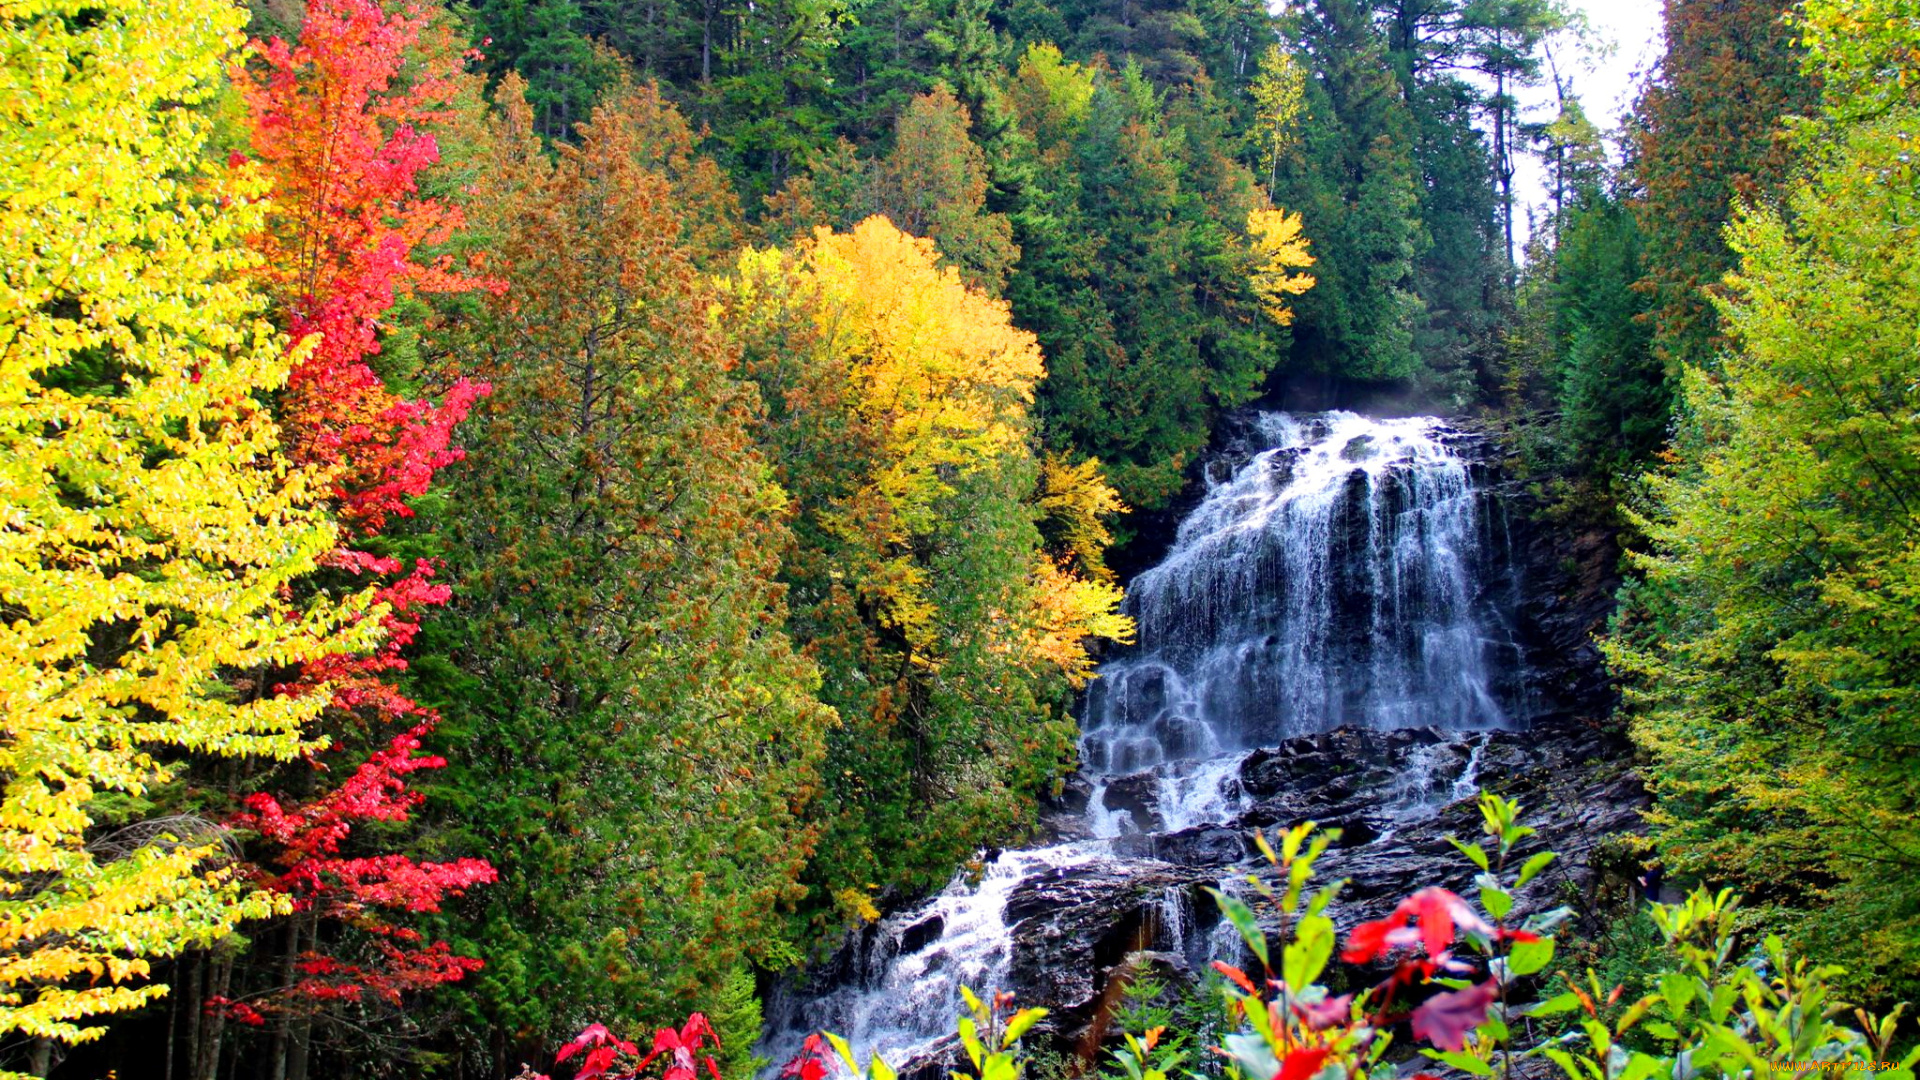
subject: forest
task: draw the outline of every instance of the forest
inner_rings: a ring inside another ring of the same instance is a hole
[[[1546,865],[1504,861],[1525,828],[1496,795],[1478,865],[1484,918],[1450,891],[1417,892],[1387,919],[1343,928],[1341,957],[1414,950],[1383,986],[1449,985],[1411,1024],[1435,1048],[1428,1068],[1510,1076],[1506,979],[1538,974],[1572,1080],[1664,1077],[1636,1023],[1748,1077],[1828,1046],[1890,1062],[1914,1043],[1896,1002],[1920,1001],[1920,4],[1916,0],[1664,0],[1664,51],[1618,131],[1592,121],[1572,88],[1574,57],[1593,46],[1581,11],[1562,0],[0,0],[0,1076],[316,1080],[322,1077],[749,1079],[774,987],[827,959],[849,934],[1033,835],[1078,764],[1079,704],[1098,666],[1136,638],[1126,580],[1153,563],[1225,418],[1254,405],[1399,401],[1492,433],[1536,513],[1563,531],[1606,538],[1622,583],[1599,639],[1611,689],[1596,721],[1630,741],[1650,799],[1633,857],[1677,885],[1708,889],[1650,916],[1584,917],[1558,931],[1601,971],[1631,972],[1663,934],[1721,1011],[1692,1022],[1671,980],[1635,982],[1645,1007],[1509,924],[1509,894]],[[1283,886],[1260,917],[1215,893],[1271,982],[1220,964],[1207,1008],[1134,1004],[1126,1040],[1080,1062],[1016,1058],[1037,1012],[1010,1012],[987,985],[960,1023],[980,1080],[1387,1077],[1381,1002],[1293,993],[1318,984],[1335,949],[1329,899],[1302,899],[1325,830],[1260,843]],[[784,1075],[892,1078],[815,1038]],[[1498,956],[1481,991],[1442,952],[1470,938]],[[1524,176],[1544,174],[1547,202],[1530,203]]]

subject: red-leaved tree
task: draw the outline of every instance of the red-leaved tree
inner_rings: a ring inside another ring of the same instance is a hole
[[[419,179],[440,157],[433,129],[449,120],[468,56],[426,43],[434,15],[417,5],[391,11],[376,0],[311,0],[296,44],[277,39],[254,43],[252,60],[235,75],[249,111],[252,156],[275,183],[269,227],[257,240],[266,285],[296,347],[311,349],[292,372],[279,409],[292,455],[328,478],[343,531],[329,564],[344,587],[380,578],[386,643],[371,656],[333,656],[307,665],[275,689],[282,694],[329,693],[325,732],[334,749],[311,759],[312,773],[283,779],[306,794],[255,793],[234,821],[266,845],[256,870],[270,886],[291,896],[294,907],[270,987],[215,1001],[224,1017],[259,1026],[277,1017],[274,1075],[302,1075],[310,1020],[331,1003],[382,1000],[397,1005],[406,992],[458,980],[481,965],[403,924],[405,915],[436,911],[447,897],[496,878],[492,865],[471,857],[436,863],[385,851],[362,825],[405,822],[422,796],[408,787],[408,774],[446,764],[418,750],[438,718],[393,685],[425,612],[450,598],[428,560],[403,561],[367,549],[394,519],[412,515],[409,500],[427,491],[437,471],[462,458],[452,430],[489,388],[484,383],[454,379],[437,401],[396,392],[371,364],[381,350],[384,319],[409,295],[499,289],[474,268],[433,252],[464,224],[458,206],[422,193]],[[367,756],[342,780],[328,787],[333,767]]]

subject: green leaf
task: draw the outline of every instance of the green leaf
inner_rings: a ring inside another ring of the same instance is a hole
[[[1684,1015],[1696,995],[1696,988],[1691,979],[1682,974],[1676,972],[1663,975],[1660,980],[1660,991],[1666,1002],[1670,1016],[1677,1019]]]
[[[972,1017],[962,1017],[958,1022],[957,1028],[959,1036],[970,1060],[976,1069],[981,1068],[986,1049],[978,1035],[977,1025]]]
[[[1496,921],[1504,920],[1511,913],[1514,901],[1511,895],[1503,889],[1484,887],[1480,889],[1479,897],[1482,905],[1492,919]]]
[[[1478,1029],[1483,1042],[1503,1044],[1510,1038],[1511,1032],[1507,1024],[1496,1015],[1490,1013],[1487,1018]]]
[[[1010,1047],[1039,1021],[1049,1013],[1046,1008],[1027,1008],[1019,1011],[1009,1020],[1002,1042],[1002,1048]]]
[[[1575,1059],[1565,1051],[1552,1048],[1544,1049],[1545,1055],[1551,1060],[1558,1064],[1571,1080],[1590,1080],[1577,1065]]]
[[[854,1075],[859,1075],[860,1071],[850,1045],[843,1037],[829,1032],[823,1032],[825,1037],[833,1048],[836,1054]]]
[[[1544,938],[1537,941],[1527,941],[1517,942],[1508,956],[1509,969],[1516,975],[1531,975],[1543,969],[1553,958],[1555,946],[1554,938]]]
[[[1214,898],[1222,913],[1235,927],[1250,949],[1261,962],[1263,969],[1271,969],[1267,942],[1257,923],[1254,913],[1244,902],[1221,891],[1211,888],[1206,891]]]
[[[1317,981],[1331,958],[1337,934],[1332,920],[1321,914],[1302,917],[1297,927],[1294,941],[1284,948],[1282,976],[1291,993],[1298,994]]]
[[[1557,853],[1549,851],[1543,851],[1529,857],[1522,866],[1516,882],[1516,888],[1522,888],[1557,858]]]
[[[1579,995],[1569,991],[1541,1001],[1526,1009],[1527,1015],[1537,1017],[1554,1015],[1577,1011],[1582,1007]]]
[[[1643,1019],[1654,1004],[1661,999],[1656,995],[1647,995],[1634,1002],[1616,1023],[1615,1031],[1616,1035],[1621,1035]]]
[[[1348,879],[1340,879],[1325,886],[1316,892],[1309,902],[1305,914],[1311,916],[1322,914],[1336,897],[1339,891],[1348,883]]]
[[[1493,1075],[1493,1069],[1488,1063],[1466,1053],[1458,1051],[1441,1051],[1433,1049],[1423,1049],[1422,1053],[1432,1059],[1441,1061],[1471,1075],[1487,1077]]]
[[[1463,842],[1449,835],[1448,841],[1470,859],[1480,870],[1485,871],[1490,869],[1489,859],[1483,848],[1477,843]]]
[[[1298,854],[1302,843],[1315,827],[1316,823],[1309,821],[1287,830],[1283,837],[1281,853],[1283,862],[1290,864],[1294,861]]]
[[[1626,1069],[1613,1080],[1643,1080],[1664,1069],[1670,1070],[1670,1062],[1641,1052],[1634,1052]]]

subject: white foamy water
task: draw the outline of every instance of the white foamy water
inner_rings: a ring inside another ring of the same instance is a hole
[[[1344,412],[1308,417],[1264,414],[1256,426],[1265,448],[1215,483],[1180,527],[1166,559],[1130,584],[1128,607],[1140,625],[1137,645],[1101,668],[1083,708],[1082,767],[1092,786],[1083,841],[1001,854],[975,879],[963,872],[938,896],[855,934],[814,991],[776,994],[760,1051],[779,1066],[812,1030],[845,1035],[862,1056],[878,1051],[897,1064],[952,1032],[963,984],[979,991],[1006,986],[1014,945],[1007,904],[1022,883],[1069,868],[1128,867],[1111,842],[1140,831],[1160,834],[1233,821],[1247,807],[1238,772],[1246,749],[1333,727],[1488,729],[1510,722],[1490,690],[1491,653],[1504,642],[1476,604],[1485,557],[1468,463],[1451,447],[1444,424],[1431,418],[1376,420]],[[1462,772],[1450,771],[1460,752],[1444,743],[1419,748],[1384,801],[1394,822],[1414,820],[1474,791],[1482,737],[1473,742]],[[1174,889],[1158,901],[1165,947],[1202,961],[1239,948],[1229,925],[1196,930],[1187,893]]]

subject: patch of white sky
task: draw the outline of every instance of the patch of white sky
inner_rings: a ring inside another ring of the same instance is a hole
[[[1585,26],[1579,35],[1561,35],[1550,43],[1553,61],[1563,79],[1567,79],[1587,116],[1608,138],[1610,154],[1617,163],[1620,155],[1620,137],[1645,80],[1664,50],[1661,26],[1662,0],[1568,0],[1569,6],[1584,17]],[[1529,216],[1544,216],[1551,208],[1547,172],[1540,157],[1530,153],[1515,157],[1515,223],[1517,255],[1523,255]],[[1556,95],[1550,79],[1518,93],[1523,122],[1550,122],[1558,112]]]
[[[1563,0],[1577,17],[1577,29],[1554,37],[1549,44],[1553,58],[1539,85],[1517,91],[1522,123],[1550,123],[1557,114],[1558,99],[1550,74],[1555,70],[1567,81],[1587,116],[1607,138],[1611,158],[1620,161],[1620,138],[1645,79],[1663,54],[1662,0]],[[1533,152],[1515,154],[1515,257],[1524,259],[1530,220],[1550,212],[1548,174],[1542,159]],[[1277,12],[1302,0],[1268,0]]]

